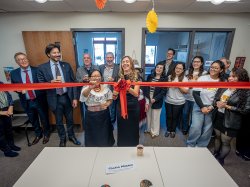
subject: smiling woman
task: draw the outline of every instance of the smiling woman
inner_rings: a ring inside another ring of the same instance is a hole
[[[124,119],[121,115],[121,101],[122,100],[118,99],[117,110],[117,116],[118,136],[117,145],[120,146],[134,146],[138,145],[139,141],[139,115],[140,111],[138,99],[139,94],[140,86],[136,85],[137,86],[132,86],[127,88],[127,94],[126,92],[127,102],[127,109],[128,117]],[[122,59],[120,66],[120,70],[119,75],[120,78],[118,82],[120,82],[122,79],[129,80],[132,82],[137,82],[138,80],[138,76],[135,69],[133,59],[129,56],[124,56]]]

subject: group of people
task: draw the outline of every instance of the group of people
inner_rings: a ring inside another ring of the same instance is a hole
[[[206,147],[209,143],[214,128],[215,137],[214,155],[222,165],[230,150],[230,143],[233,137],[237,137],[237,154],[249,160],[249,142],[247,145],[249,129],[246,123],[247,116],[250,112],[250,91],[246,89],[197,88],[181,87],[166,87],[130,85],[126,85],[127,109],[127,117],[122,116],[122,110],[119,92],[115,91],[112,85],[106,84],[100,82],[115,82],[119,83],[124,80],[135,82],[144,81],[136,69],[133,59],[129,56],[124,56],[119,65],[114,63],[114,53],[108,52],[105,57],[105,64],[98,66],[92,64],[91,54],[83,54],[83,66],[78,68],[75,79],[71,66],[67,63],[61,61],[60,47],[54,44],[50,44],[45,48],[45,53],[48,57],[49,61],[37,67],[30,66],[27,56],[23,53],[16,53],[14,57],[20,68],[11,72],[11,83],[53,83],[76,82],[88,83],[81,88],[73,87],[50,89],[44,91],[40,90],[23,90],[17,91],[22,105],[35,129],[35,138],[32,144],[36,145],[42,137],[45,145],[49,140],[50,127],[48,117],[48,106],[55,116],[57,129],[60,140],[59,147],[66,146],[66,137],[76,145],[82,144],[76,139],[73,128],[73,108],[77,107],[79,99],[83,125],[85,132],[85,146],[113,146],[115,142],[113,131],[115,122],[117,125],[117,146],[135,146],[139,144],[139,125],[141,113],[146,113],[146,122],[145,133],[149,133],[153,139],[160,135],[160,117],[163,105],[165,106],[166,116],[166,128],[165,137],[175,138],[177,126],[187,137],[187,147]],[[170,48],[167,52],[165,61],[158,62],[150,75],[146,78],[146,82],[218,82],[222,81],[235,82],[249,82],[248,72],[244,69],[236,69],[229,71],[230,61],[225,58],[214,61],[207,72],[203,69],[204,61],[202,56],[195,56],[187,71],[184,63],[174,61],[175,50]],[[11,130],[11,116],[13,112],[13,102],[8,92],[1,92],[0,135],[0,146],[6,156],[17,156],[20,148],[15,145]],[[140,94],[145,102],[137,101]],[[66,131],[63,122],[65,116],[67,127]]]

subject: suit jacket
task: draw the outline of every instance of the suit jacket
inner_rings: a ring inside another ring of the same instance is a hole
[[[153,94],[153,99],[155,99],[155,103],[153,103],[151,108],[154,109],[158,109],[162,108],[163,99],[166,94],[167,90],[167,88],[157,87],[156,86]],[[150,98],[150,87],[148,86],[142,88],[143,90],[144,96],[148,98],[149,100]],[[148,76],[147,81],[148,82],[152,82],[152,80],[154,77],[154,75],[152,74]],[[167,82],[167,77],[165,76],[160,78],[159,82]]]
[[[79,67],[77,68],[76,77],[76,81],[79,82],[84,82],[83,79],[84,76],[87,75],[89,76],[89,74],[87,70],[84,66]],[[94,69],[99,70],[99,66],[95,65],[92,64],[90,68],[89,72],[93,71]]]
[[[39,82],[42,83],[47,83],[45,82],[51,83],[51,79],[52,81],[54,78],[51,69],[50,62],[48,62],[43,64],[38,67],[37,77]],[[69,63],[60,61],[59,63],[61,67],[63,74],[63,75],[65,82],[75,82],[75,80],[73,72],[71,67]],[[46,90],[48,104],[52,111],[55,111],[57,104],[57,98],[56,89],[48,89],[50,90]],[[74,99],[78,99],[77,96],[77,88],[75,87],[68,87],[67,90],[67,94],[69,97],[71,102],[71,104]]]
[[[239,98],[243,96],[239,95],[242,90],[237,89],[229,98],[226,104],[233,107],[229,110],[230,109],[225,109],[224,116],[223,126],[227,128],[238,130],[241,128],[243,117],[244,115],[249,114],[250,110],[250,91],[248,90],[247,89],[244,95],[245,95],[244,101],[245,99],[245,103],[243,102],[243,98],[241,99]],[[216,103],[218,100],[219,102],[222,95],[227,89],[228,88],[219,88],[216,93],[215,96],[213,103],[214,109],[215,107],[214,111],[216,111],[218,109],[216,105]],[[212,119],[215,119],[216,112],[213,112],[212,115]]]
[[[175,67],[175,63],[177,62],[174,61],[173,60],[169,66],[168,72],[167,72],[166,76],[167,78],[170,74],[171,76],[171,74]],[[165,66],[166,62],[166,60],[162,61],[161,61],[157,64],[161,64]]]
[[[11,72],[11,82],[14,83],[23,83],[21,76],[21,68],[18,68],[12,71]],[[27,107],[27,103],[26,94],[20,93],[22,92],[17,92],[22,106],[26,111]],[[38,83],[37,74],[38,67],[34,67],[30,66],[32,75],[33,83]],[[35,90],[35,92],[37,99],[38,99],[44,96],[45,92],[42,90]]]
[[[114,77],[114,82],[117,82],[118,80],[119,74],[118,76],[119,72],[119,65],[118,64],[114,64],[112,76],[113,79]],[[104,74],[105,64],[103,64],[99,66],[100,70],[103,76]]]

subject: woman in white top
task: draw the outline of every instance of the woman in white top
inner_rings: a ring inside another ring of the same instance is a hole
[[[165,104],[166,112],[166,118],[167,130],[164,137],[168,137],[170,135],[171,138],[174,138],[177,124],[178,123],[181,116],[181,113],[185,103],[185,99],[184,94],[188,93],[188,88],[183,87],[179,87],[175,88],[172,87],[168,89],[166,96]],[[168,78],[169,83],[170,82],[186,82],[189,80],[184,76],[185,72],[185,64],[181,62],[176,62],[174,70]]]
[[[193,107],[194,103],[194,99],[192,95],[193,90],[194,89],[190,88],[188,93],[185,95],[186,101],[183,109],[182,116],[182,131],[183,135],[186,135],[191,124],[192,114]],[[193,59],[191,64],[190,65],[189,70],[186,71],[186,77],[187,77],[189,82],[196,82],[199,77],[208,73],[203,69],[204,61],[204,60],[202,56],[195,56]]]
[[[113,131],[113,127],[111,121],[109,110],[108,108],[112,102],[112,93],[110,89],[109,89],[107,85],[100,85],[101,78],[101,74],[99,70],[93,70],[90,74],[90,83],[91,85],[83,87],[81,92],[80,101],[85,103],[87,107],[85,114],[85,146],[90,147],[95,147],[112,146],[114,143]]]
[[[209,143],[212,133],[213,128],[212,127],[212,116],[211,111],[213,110],[213,106],[212,105],[217,88],[197,88],[193,89],[193,94],[195,101],[195,103],[193,107],[192,118],[192,123],[189,130],[189,135],[187,141],[187,146],[192,147],[206,147]],[[225,69],[224,64],[220,60],[216,60],[211,64],[210,68],[209,75],[205,75],[198,78],[197,82],[215,82],[224,81],[224,73]]]

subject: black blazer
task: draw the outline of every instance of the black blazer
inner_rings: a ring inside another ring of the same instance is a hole
[[[161,108],[163,103],[163,99],[166,94],[167,90],[167,88],[157,87],[156,86],[154,91],[153,98],[154,100],[155,98],[155,103],[152,104],[152,109],[159,109]],[[145,97],[148,97],[146,98],[150,99],[150,87],[142,87],[143,92]],[[151,82],[154,77],[154,75],[152,74],[147,77],[147,82]],[[159,82],[167,82],[167,76],[166,78],[165,76],[160,78]]]
[[[166,75],[167,78],[170,74],[171,76],[171,74],[175,67],[176,62],[174,61],[173,60],[169,66],[168,71]],[[165,66],[166,62],[166,60],[164,60],[157,63],[160,64],[161,64]]]
[[[12,71],[11,72],[11,82],[14,83],[24,83],[22,82],[21,73],[21,68],[18,68]],[[17,92],[18,96],[19,96],[20,102],[22,106],[25,110],[27,109],[27,105],[26,94],[20,93],[22,92]],[[38,67],[34,67],[30,66],[32,75],[33,83],[38,83],[37,74]],[[45,91],[41,90],[35,90],[35,92],[37,99],[38,99],[45,96]]]
[[[245,97],[245,103],[242,103],[240,99],[240,91],[242,90],[236,90],[230,97],[227,102],[227,105],[232,106],[232,108],[230,111],[229,109],[225,109],[224,118],[224,122],[223,126],[227,128],[238,130],[240,129],[242,122],[243,115],[249,113],[250,111],[250,90],[247,91]],[[218,109],[216,106],[216,102],[220,100],[222,94],[225,92],[226,88],[221,88],[217,90],[213,103],[213,105],[216,111]],[[215,112],[212,114],[215,115]],[[214,118],[215,117],[213,115],[213,120]]]
[[[54,78],[51,70],[50,61],[39,66],[38,69],[37,77],[39,82],[42,83],[48,82],[49,84]],[[71,67],[69,63],[59,61],[63,74],[63,75],[65,82],[71,82],[71,83],[75,82],[75,80],[73,72]],[[57,98],[56,89],[48,89],[50,90],[46,90],[48,104],[52,111],[53,111],[56,109],[57,103]],[[68,87],[67,90],[67,94],[72,102],[74,99],[78,99],[77,96],[77,87]]]

